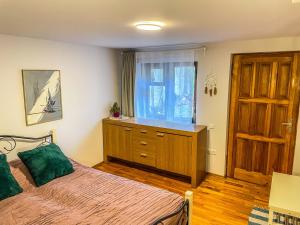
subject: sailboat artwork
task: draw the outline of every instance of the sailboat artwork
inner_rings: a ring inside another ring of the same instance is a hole
[[[60,70],[22,70],[23,80],[24,97],[26,116],[26,123],[28,126],[52,121],[62,119],[62,112],[61,91]]]
[[[55,104],[56,100],[55,102],[51,96],[51,94],[48,88],[48,95],[46,99],[46,106],[44,110],[44,112],[51,113],[57,112],[55,110]]]

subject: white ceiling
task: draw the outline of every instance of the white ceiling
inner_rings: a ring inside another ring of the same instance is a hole
[[[291,0],[0,0],[0,33],[78,43],[120,48],[126,48],[193,43],[200,43],[229,40],[246,39],[285,36],[295,36],[300,35],[300,3],[293,4]],[[167,24],[162,30],[153,32],[136,30],[134,26],[135,22],[144,20],[158,20]]]

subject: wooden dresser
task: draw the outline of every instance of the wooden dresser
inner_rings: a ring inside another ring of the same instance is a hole
[[[186,125],[150,120],[135,119],[121,120],[103,119],[103,126],[104,160],[107,161],[112,157],[147,166],[172,173],[191,177],[191,182],[193,187],[197,187],[204,178],[206,173],[206,150],[207,130],[205,126],[197,125]]]

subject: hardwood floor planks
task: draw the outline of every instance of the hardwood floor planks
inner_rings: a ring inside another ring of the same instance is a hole
[[[188,183],[168,177],[165,177],[158,174],[142,170],[118,163],[110,162],[106,162],[94,167],[97,169],[109,173],[124,177],[164,189],[183,195],[188,190],[192,190],[194,193],[194,200],[193,223],[195,225],[243,225],[248,224],[248,217],[253,207],[256,206],[267,207],[269,195],[269,187],[257,185],[212,174],[208,174],[206,178],[199,187],[195,189]]]

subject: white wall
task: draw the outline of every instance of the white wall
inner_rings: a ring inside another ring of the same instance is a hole
[[[109,105],[118,98],[118,52],[111,49],[77,45],[43,40],[0,35],[0,101],[1,105],[0,112],[0,134],[9,134],[33,136],[37,136],[45,134],[52,129],[56,129],[57,133],[58,143],[67,155],[89,166],[94,165],[102,161],[103,157],[102,148],[102,140],[101,119],[107,116]],[[58,121],[27,127],[25,121],[21,69],[58,69],[61,71],[62,93],[63,119]]]
[[[289,38],[279,38],[255,40],[239,41],[208,44],[206,54],[200,53],[198,73],[198,85],[197,108],[197,123],[206,125],[213,124],[215,128],[210,131],[210,150],[216,151],[216,155],[208,155],[208,172],[224,175],[225,171],[226,138],[227,132],[229,90],[231,58],[231,54],[236,53],[261,52],[286,51],[300,50],[300,37],[291,37]],[[210,73],[216,74],[217,80],[218,92],[217,96],[211,97],[204,94],[203,87],[205,76]],[[294,174],[300,174],[300,126],[298,122],[298,129],[294,167]]]

